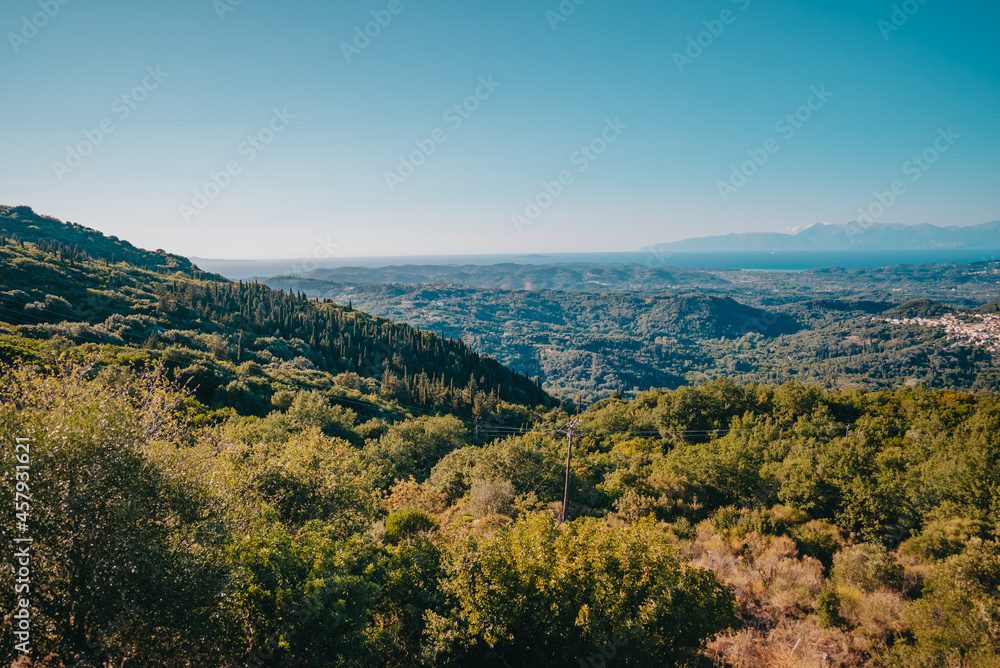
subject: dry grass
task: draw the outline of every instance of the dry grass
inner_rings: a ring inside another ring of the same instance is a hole
[[[706,657],[717,665],[738,668],[812,668],[831,666],[865,666],[866,659],[863,642],[838,629],[821,629],[813,617],[805,620],[784,620],[768,630],[746,629],[717,637],[707,648]]]
[[[701,523],[695,541],[683,541],[680,546],[682,553],[693,565],[711,570],[735,591],[744,628],[714,638],[705,652],[705,658],[716,665],[734,668],[790,668],[881,665],[878,658],[895,635],[906,630],[904,615],[907,599],[903,592],[880,589],[868,593],[849,587],[837,588],[841,599],[841,614],[847,622],[845,629],[822,628],[814,611],[819,593],[827,582],[820,562],[813,558],[800,556],[792,539],[781,536],[764,536],[754,533],[732,539],[715,533],[709,523]]]
[[[809,614],[824,582],[822,565],[813,558],[799,558],[794,541],[786,537],[761,536],[755,533],[730,541],[717,534],[709,536],[699,525],[699,540],[684,546],[683,551],[694,565],[713,571],[722,581],[734,588],[743,619],[754,624],[771,626],[786,618],[801,618]]]
[[[906,630],[907,626],[904,620],[904,613],[907,601],[901,592],[882,589],[866,594],[856,590],[845,592],[842,588],[838,588],[838,593],[841,597],[841,615],[869,639],[879,644],[883,644],[896,634]]]

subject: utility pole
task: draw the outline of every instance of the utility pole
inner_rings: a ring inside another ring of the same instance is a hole
[[[580,435],[575,432],[575,428],[578,424],[580,420],[573,420],[562,430],[558,430],[557,433],[566,434],[568,439],[568,451],[567,455],[565,479],[564,496],[562,510],[560,518],[560,525],[565,521],[568,504],[568,497],[571,467],[571,462],[573,447],[573,440],[574,436]]]

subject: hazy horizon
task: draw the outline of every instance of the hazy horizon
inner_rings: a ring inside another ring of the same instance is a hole
[[[301,263],[306,260],[339,262],[354,259],[368,260],[379,259],[469,257],[509,257],[516,256],[544,258],[550,256],[573,255],[634,255],[649,254],[650,247],[620,250],[590,251],[568,251],[557,249],[526,252],[502,253],[491,253],[487,252],[430,254],[424,253],[407,253],[396,255],[324,255],[320,257],[305,258],[289,256],[282,257],[207,257],[196,255],[185,255],[192,260],[203,260],[225,262],[296,262]],[[818,249],[814,250],[802,249],[795,250],[777,249],[773,252],[790,253],[848,253],[852,252],[865,253],[891,253],[891,249],[860,249],[854,251],[846,249]],[[718,235],[686,237],[677,241],[721,238],[735,234],[778,234],[797,235],[812,225],[797,230],[759,231],[737,232]],[[713,254],[766,252],[753,250],[718,250],[714,251],[686,250],[674,250],[671,254]],[[942,225],[937,227],[969,228],[1000,222],[1000,220],[993,220],[980,223],[972,223],[964,225]],[[846,223],[825,223],[816,225],[850,225],[858,221],[850,221]],[[936,249],[896,249],[903,250],[932,252]],[[927,223],[902,223],[909,227],[924,225]],[[955,250],[941,247],[941,251]]]

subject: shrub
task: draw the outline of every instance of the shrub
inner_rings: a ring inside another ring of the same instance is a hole
[[[260,443],[245,442],[233,447],[223,455],[235,471],[231,493],[239,497],[240,503],[255,506],[262,502],[271,508],[279,519],[289,525],[300,525],[312,521],[322,521],[330,527],[336,527],[342,537],[361,531],[370,525],[376,513],[377,495],[373,488],[376,472],[363,465],[360,452],[341,441],[329,438],[314,428],[290,436],[281,433],[281,421],[269,418],[256,423],[263,431]]]
[[[617,513],[628,523],[636,523],[641,519],[655,512],[657,503],[655,498],[638,494],[635,490],[629,489],[624,495],[615,501],[614,506]]]
[[[445,455],[465,445],[464,440],[467,434],[465,427],[455,416],[421,417],[392,425],[378,441],[369,441],[364,448],[366,459],[373,465],[383,467],[386,472],[385,487],[397,480],[406,479],[412,476],[420,483],[429,477],[431,470]]]
[[[769,510],[740,508],[730,506],[717,511],[712,518],[712,524],[716,531],[729,537],[741,537],[753,532],[763,535],[770,535],[774,536],[783,534],[785,530],[784,524],[777,521],[774,515]]]
[[[941,666],[1000,666],[1000,544],[972,539],[962,553],[948,558],[936,566],[926,581],[923,599],[913,604],[908,615],[917,643],[912,647],[902,646],[894,653],[900,665]]]
[[[118,665],[127,660],[139,665],[194,665],[195,643],[179,643],[178,638],[192,638],[209,645],[208,653],[224,645],[224,634],[218,623],[225,575],[220,568],[221,546],[211,539],[215,531],[205,525],[221,520],[205,502],[208,491],[172,458],[182,450],[184,428],[175,411],[182,399],[157,371],[129,380],[123,373],[116,383],[104,377],[88,380],[91,367],[67,368],[54,378],[22,367],[0,375],[0,433],[30,438],[23,448],[23,465],[30,459],[31,530],[35,542],[30,546],[31,571],[30,594],[32,626],[45,631],[31,634],[31,651],[57,665]],[[16,484],[12,443],[0,477],[0,495],[6,507],[14,507],[15,492],[24,492],[25,481]],[[13,574],[18,562],[11,547],[0,558],[2,570]],[[0,541],[13,546],[14,526],[11,521],[0,526]],[[14,610],[14,586],[0,595],[3,610]],[[14,621],[9,613],[0,623],[0,633],[12,639]],[[11,665],[13,641],[0,650],[0,659]]]
[[[843,550],[834,556],[831,578],[837,584],[858,589],[864,592],[871,592],[881,588],[900,590],[903,585],[904,569],[883,546],[876,544],[861,544]]]
[[[692,567],[678,559],[666,533],[649,520],[624,529],[611,529],[599,520],[583,519],[560,525],[547,513],[531,513],[509,527],[481,536],[472,533],[448,546],[446,591],[456,600],[447,617],[430,614],[425,662],[443,666],[575,666],[595,648],[614,647],[616,664],[638,666],[687,665],[716,633],[736,624],[734,595],[709,572]]]
[[[357,373],[351,372],[346,372],[339,374],[333,379],[335,384],[346,389],[361,390],[363,386],[363,379]]]
[[[295,394],[286,390],[279,390],[272,395],[271,402],[277,408],[281,410],[288,410],[292,404],[295,398]]]
[[[841,605],[841,599],[834,586],[826,585],[820,593],[817,602],[816,611],[820,621],[822,628],[848,628],[848,623],[842,616],[840,611]]]
[[[509,514],[516,495],[513,485],[509,480],[490,481],[476,480],[472,485],[470,492],[470,510],[472,514],[478,517],[501,514]]]
[[[989,526],[984,522],[963,517],[951,517],[931,520],[920,533],[902,544],[899,549],[903,554],[926,561],[937,561],[962,552],[971,539],[985,537]]]
[[[388,542],[395,544],[418,533],[435,529],[437,524],[433,517],[421,510],[413,508],[406,508],[391,513],[387,518],[385,524],[385,537]]]
[[[790,534],[795,541],[798,548],[801,553],[815,558],[821,562],[827,571],[833,566],[834,555],[844,547],[845,543],[842,531],[836,526],[820,521],[811,521],[809,523],[791,528]]]
[[[288,410],[288,416],[294,425],[303,429],[318,428],[328,435],[349,438],[354,437],[353,428],[357,420],[357,414],[353,410],[331,405],[321,392],[313,391],[300,391],[295,397]]]

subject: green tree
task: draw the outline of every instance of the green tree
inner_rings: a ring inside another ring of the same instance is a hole
[[[31,592],[24,592],[32,607],[32,652],[89,665],[118,664],[127,659],[134,665],[186,665],[201,653],[225,652],[227,636],[220,614],[226,574],[218,559],[223,536],[217,534],[204,489],[170,453],[177,453],[184,433],[174,411],[182,399],[155,370],[127,382],[90,379],[90,367],[69,367],[54,375],[22,368],[5,371],[0,382],[0,433],[29,439],[17,460],[13,449],[4,455],[0,495],[6,507],[14,508],[15,491],[27,491],[31,501],[25,529],[15,532],[9,522],[0,523],[0,534],[8,546],[14,537],[30,535]],[[12,610],[13,587],[5,587],[2,596],[4,610]],[[1,559],[4,570],[14,572],[11,549]],[[15,484],[15,463],[29,467]],[[10,616],[4,622],[6,637],[11,638]]]
[[[405,479],[412,476],[420,483],[429,477],[432,468],[447,454],[466,445],[467,432],[461,421],[452,416],[436,417],[421,417],[392,425],[386,434],[376,441],[371,441],[364,447],[365,457],[371,464],[382,467],[386,474],[385,480],[386,486],[397,480]]]
[[[529,514],[507,529],[500,529],[481,537],[470,535],[448,545],[446,590],[455,601],[449,616],[430,614],[425,658],[443,665],[521,666],[574,665],[602,645],[615,647],[618,662],[640,666],[687,665],[711,636],[735,623],[735,599],[731,592],[719,584],[711,573],[690,567],[679,560],[663,531],[647,520],[626,529],[612,529],[597,520],[579,520],[560,526],[547,514]]]
[[[941,562],[926,580],[923,599],[912,604],[909,616],[912,629],[917,641],[914,647],[902,647],[896,652],[900,665],[921,666],[1000,666],[1000,547],[997,543],[972,539],[964,551]]]
[[[378,548],[360,539],[341,541],[336,530],[314,521],[292,533],[265,510],[246,537],[235,542],[228,550],[236,585],[230,606],[241,622],[245,653],[240,659],[241,665],[256,667],[268,666],[324,668],[330,666],[356,666],[369,659],[367,629],[372,609],[379,597],[379,586],[370,569]]]
[[[421,532],[434,529],[437,525],[433,517],[421,510],[412,508],[406,508],[390,513],[385,522],[385,532],[386,540],[394,544],[411,537]]]

